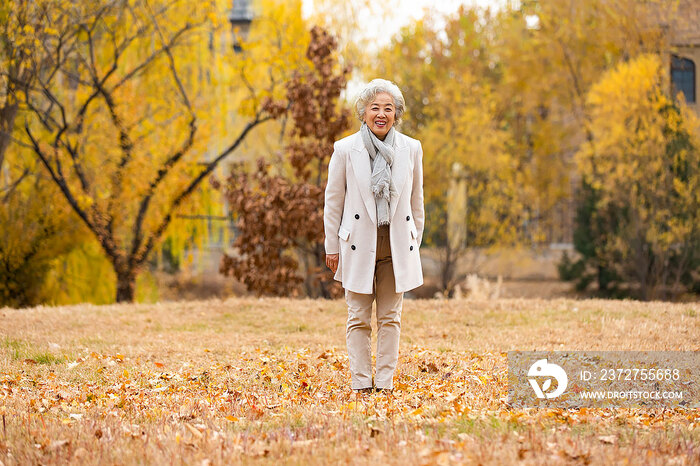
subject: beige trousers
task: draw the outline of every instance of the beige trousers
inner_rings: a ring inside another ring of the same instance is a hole
[[[378,228],[374,286],[372,294],[361,294],[346,290],[345,296],[348,307],[348,317],[346,329],[346,338],[352,382],[352,389],[358,389],[372,387],[371,342],[371,327],[372,303],[376,300],[377,331],[376,374],[374,386],[378,388],[393,388],[393,376],[398,358],[403,293],[396,293],[389,234],[389,225]]]

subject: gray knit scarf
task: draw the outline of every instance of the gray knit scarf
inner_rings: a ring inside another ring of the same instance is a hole
[[[375,197],[377,212],[377,226],[390,225],[390,202],[397,197],[397,192],[391,178],[391,167],[393,163],[395,152],[394,148],[395,132],[393,126],[389,131],[383,141],[378,138],[368,127],[364,122],[361,128],[362,141],[370,156],[372,168],[371,179],[371,188]],[[378,152],[382,157],[377,157]]]

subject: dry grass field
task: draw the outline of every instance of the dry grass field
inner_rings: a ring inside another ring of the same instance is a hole
[[[401,352],[393,394],[354,395],[350,389],[344,338],[345,308],[341,301],[242,298],[238,299],[134,305],[43,307],[22,310],[0,309],[0,464],[247,464],[513,464],[700,464],[700,410],[633,410],[629,409],[515,410],[507,406],[507,350],[700,350],[700,305],[621,301],[523,300],[407,300],[404,307]]]

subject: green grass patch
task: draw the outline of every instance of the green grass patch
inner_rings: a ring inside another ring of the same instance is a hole
[[[56,364],[65,362],[67,358],[45,351],[36,351],[29,342],[23,340],[4,337],[0,342],[0,348],[7,352],[13,360],[30,360],[35,362],[38,364]]]
[[[57,356],[51,353],[46,352],[42,353],[38,353],[33,355],[29,358],[35,361],[39,364],[48,364],[46,365],[54,364],[58,364],[62,363],[66,361],[65,357],[61,356]]]
[[[28,345],[27,343],[21,340],[4,337],[1,343],[2,348],[9,352],[13,360],[20,359],[25,352]]]

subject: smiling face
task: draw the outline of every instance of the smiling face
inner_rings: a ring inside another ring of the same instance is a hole
[[[372,102],[365,109],[364,121],[372,132],[382,141],[393,125],[395,118],[395,107],[393,99],[390,94],[382,92],[377,94]]]

